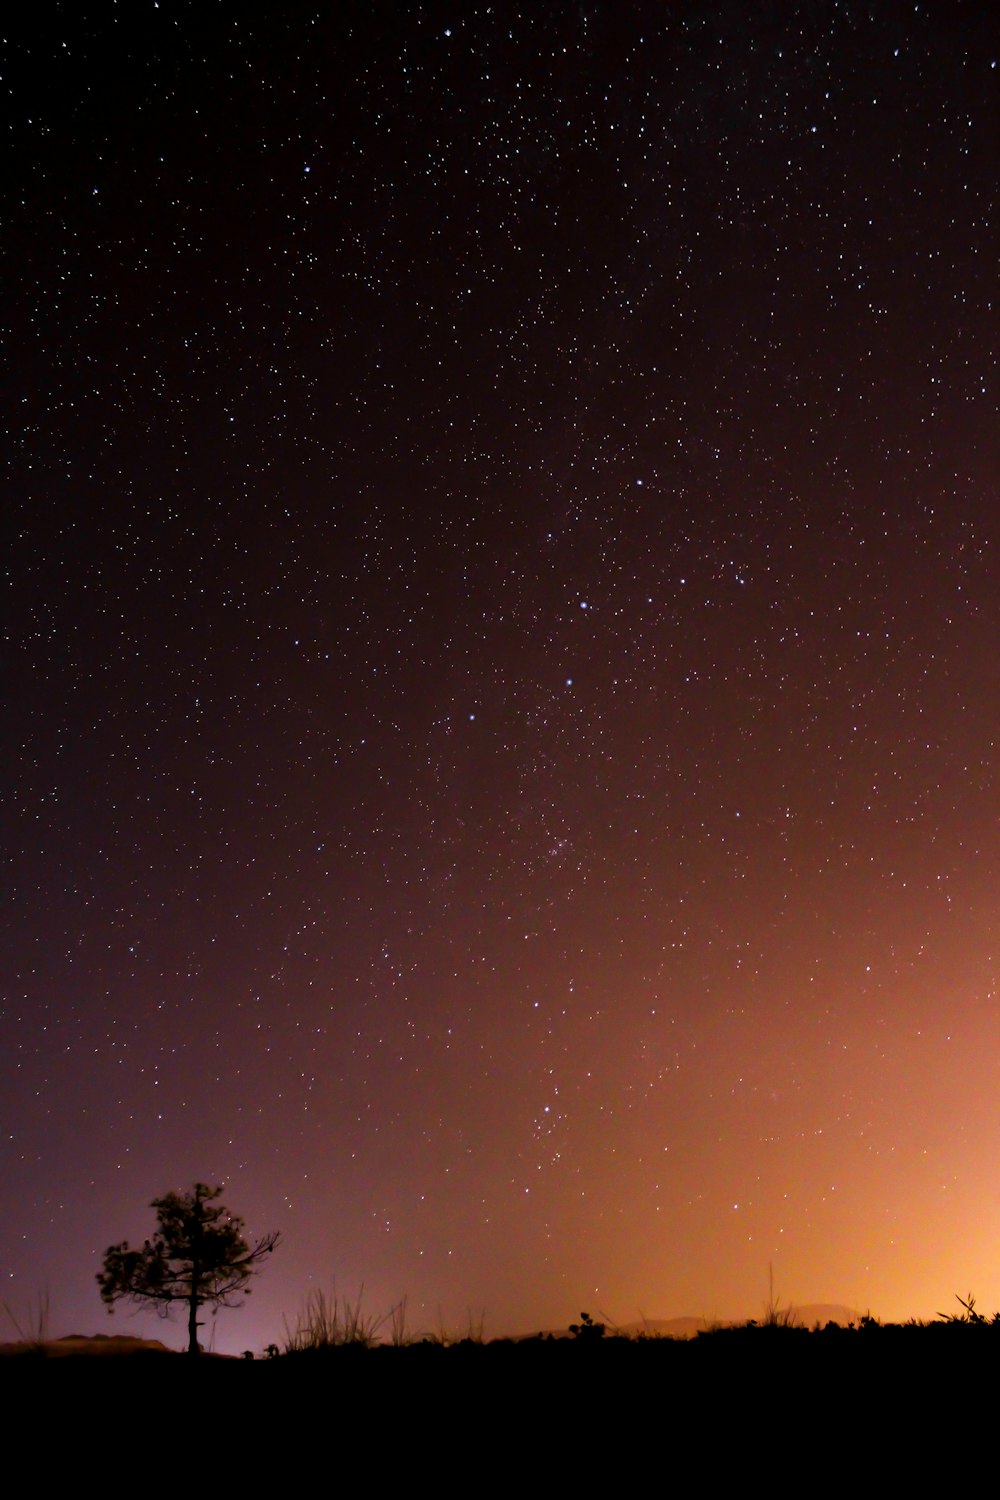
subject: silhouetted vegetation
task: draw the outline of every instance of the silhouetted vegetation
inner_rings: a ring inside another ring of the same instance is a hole
[[[956,1299],[962,1308],[962,1312],[957,1314],[938,1313],[938,1317],[947,1323],[953,1323],[989,1326],[1000,1326],[1000,1311],[995,1311],[990,1319],[978,1312],[975,1307],[975,1298],[971,1291],[965,1299],[956,1294]]]
[[[47,1287],[27,1308],[19,1317],[7,1301],[3,1300],[1,1304],[6,1317],[17,1333],[19,1341],[29,1349],[39,1352],[43,1350],[48,1337],[50,1301]]]
[[[320,1289],[314,1289],[307,1295],[294,1326],[285,1321],[284,1353],[291,1353],[348,1346],[371,1348],[380,1342],[383,1330],[387,1325],[392,1329],[396,1328],[397,1309],[383,1315],[370,1313],[364,1307],[364,1290],[363,1285],[354,1302],[339,1296],[335,1291],[328,1296]],[[391,1342],[404,1342],[402,1338],[391,1338]]]
[[[899,1463],[914,1458],[939,1421],[972,1421],[993,1389],[1000,1320],[979,1313],[971,1296],[958,1298],[955,1312],[928,1322],[885,1323],[868,1313],[852,1322],[800,1327],[785,1309],[742,1325],[713,1327],[688,1338],[664,1336],[648,1326],[627,1332],[584,1312],[570,1326],[521,1338],[483,1338],[476,1318],[455,1334],[409,1326],[404,1301],[381,1317],[357,1298],[312,1294],[280,1342],[249,1359],[205,1356],[197,1360],[119,1339],[66,1339],[62,1358],[51,1358],[60,1345],[0,1361],[6,1410],[18,1428],[40,1409],[73,1423],[83,1445],[108,1429],[110,1412],[145,1434],[144,1422],[157,1411],[191,1415],[203,1462],[215,1457],[221,1413],[237,1417],[238,1445],[252,1454],[256,1473],[283,1472],[293,1445],[330,1430],[344,1446],[371,1456],[379,1474],[408,1463],[436,1441],[452,1462],[489,1464],[508,1457],[535,1468],[551,1452],[555,1480],[569,1468],[591,1478],[601,1450],[618,1478],[646,1462],[650,1477],[681,1473],[694,1455],[737,1481],[760,1454],[762,1433],[780,1435],[782,1463],[794,1462],[795,1486],[827,1450],[868,1474],[899,1473]]]
[[[250,1247],[243,1237],[243,1221],[217,1202],[223,1189],[198,1182],[188,1194],[171,1192],[151,1203],[157,1214],[158,1231],[139,1249],[132,1249],[127,1242],[109,1247],[97,1280],[110,1313],[119,1299],[151,1304],[166,1317],[176,1302],[188,1307],[188,1353],[194,1357],[200,1352],[197,1334],[199,1308],[207,1303],[214,1308],[236,1305],[241,1297],[249,1294],[249,1280],[280,1239],[275,1231]]]
[[[582,1311],[580,1324],[570,1324],[569,1331],[572,1336],[585,1342],[592,1343],[602,1338],[606,1330],[605,1324],[594,1321],[590,1314]]]

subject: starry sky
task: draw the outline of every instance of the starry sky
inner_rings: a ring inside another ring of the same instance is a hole
[[[978,3],[407,4],[243,5],[138,1],[25,8],[6,37],[8,334],[2,1079],[3,1295],[16,1311],[49,1287],[53,1333],[156,1330],[154,1319],[107,1321],[93,1279],[108,1244],[150,1232],[152,1197],[207,1180],[256,1233],[284,1234],[244,1313],[219,1317],[217,1348],[268,1343],[312,1287],[336,1288],[381,1310],[405,1294],[415,1326],[459,1328],[484,1312],[487,1334],[563,1326],[584,1308],[611,1318],[759,1315],[770,1286],[782,1301],[838,1301],[888,1317],[931,1316],[959,1291],[1000,1306],[1000,868],[996,177],[1000,24]]]

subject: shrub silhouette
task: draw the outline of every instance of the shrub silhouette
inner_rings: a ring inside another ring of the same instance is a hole
[[[589,1343],[603,1338],[605,1331],[605,1323],[595,1323],[590,1314],[582,1311],[580,1324],[571,1324],[568,1331],[577,1339]]]

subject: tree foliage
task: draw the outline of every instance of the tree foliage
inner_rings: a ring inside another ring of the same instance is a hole
[[[272,1233],[250,1246],[245,1239],[243,1220],[231,1214],[219,1201],[223,1188],[197,1183],[189,1193],[171,1192],[151,1203],[157,1214],[157,1231],[140,1249],[132,1249],[127,1242],[109,1247],[97,1278],[102,1298],[112,1313],[118,1300],[154,1305],[166,1317],[175,1303],[185,1304],[188,1312],[188,1353],[198,1355],[198,1308],[206,1303],[216,1308],[236,1305],[250,1290],[248,1283],[265,1256],[279,1243],[279,1233]]]

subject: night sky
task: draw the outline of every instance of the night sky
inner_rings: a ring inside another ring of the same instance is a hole
[[[526,1331],[579,1317],[759,1316],[770,1286],[784,1302],[837,1301],[887,1317],[931,1316],[971,1288],[989,1310],[1000,1304],[1000,485],[996,370],[1000,25],[985,3],[245,5],[130,2],[26,7],[6,36],[7,425],[3,1018],[0,1039],[3,1295],[17,1312],[49,1287],[53,1333],[162,1330],[102,1311],[94,1278],[107,1245],[152,1230],[151,1198],[207,1180],[254,1233],[283,1232],[246,1311],[219,1317],[217,1348],[261,1347],[315,1286],[387,1307],[406,1293],[414,1326]]]

